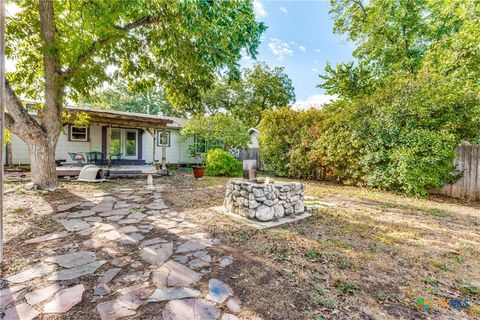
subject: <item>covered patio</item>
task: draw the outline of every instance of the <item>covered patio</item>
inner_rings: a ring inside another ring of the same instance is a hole
[[[172,120],[156,115],[151,115],[127,112],[71,107],[65,108],[74,116],[78,113],[83,113],[89,116],[89,125],[85,127],[79,127],[66,123],[69,143],[66,148],[71,161],[78,167],[88,163],[104,166],[142,166],[150,162],[154,164],[159,161],[155,159],[156,147],[161,147],[161,168],[166,169],[167,140],[160,137],[167,137],[167,125],[172,123]],[[75,149],[77,141],[91,142],[86,149],[84,145],[77,144],[84,147],[80,150]],[[151,135],[152,139],[142,139],[145,133]],[[144,153],[152,154],[151,159],[145,159]],[[154,142],[145,145],[144,140]],[[67,161],[66,167],[73,167]],[[89,141],[97,141],[96,143]]]

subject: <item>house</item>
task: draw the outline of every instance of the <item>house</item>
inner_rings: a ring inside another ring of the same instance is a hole
[[[84,155],[89,152],[98,151],[101,158],[100,163],[105,164],[109,163],[123,165],[137,165],[150,164],[154,162],[160,162],[164,164],[175,164],[186,165],[194,163],[195,159],[190,156],[189,146],[195,142],[193,138],[183,139],[179,133],[186,119],[163,116],[107,110],[100,110],[76,107],[66,107],[71,113],[83,112],[89,115],[89,125],[85,127],[79,127],[69,124],[63,125],[63,131],[58,140],[55,159],[61,163],[76,163],[75,157],[77,153]],[[27,145],[14,134],[6,151],[6,164],[29,164],[29,155]],[[163,143],[165,134],[165,146]]]

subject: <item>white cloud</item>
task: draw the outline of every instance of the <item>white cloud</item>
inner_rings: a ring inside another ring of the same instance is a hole
[[[272,52],[277,58],[278,60],[282,60],[286,56],[291,56],[293,55],[293,51],[290,47],[288,43],[284,42],[277,38],[270,38],[270,41],[268,45]]]
[[[303,52],[307,51],[306,50],[306,47],[302,46],[299,46],[298,49]]]
[[[313,71],[311,72],[318,73],[318,69],[315,68],[311,69]]]
[[[314,64],[318,64],[318,60],[316,58],[314,61]]]
[[[279,8],[281,12],[282,11],[284,14],[288,14],[288,10],[284,7],[283,6]]]
[[[297,101],[292,107],[295,110],[306,110],[311,108],[320,109],[326,104],[334,101],[339,97],[335,95],[321,94],[316,94],[318,95],[313,95],[304,100]]]
[[[317,48],[316,50],[315,48],[315,52],[320,53],[321,51],[321,50]]]
[[[263,18],[267,16],[268,14],[268,13],[265,8],[263,4],[258,0],[254,0],[253,3],[254,11],[256,16],[260,18]]]

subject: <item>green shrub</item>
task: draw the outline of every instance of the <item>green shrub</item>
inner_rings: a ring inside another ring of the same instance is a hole
[[[238,176],[242,174],[242,164],[237,159],[227,152],[217,148],[218,149],[213,149],[207,152],[206,157],[206,165],[205,174],[209,176]]]

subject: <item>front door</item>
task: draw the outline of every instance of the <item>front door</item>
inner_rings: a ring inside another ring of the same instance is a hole
[[[121,153],[123,159],[137,159],[137,130],[125,129],[112,129],[111,136],[111,145],[110,152],[112,155]]]

